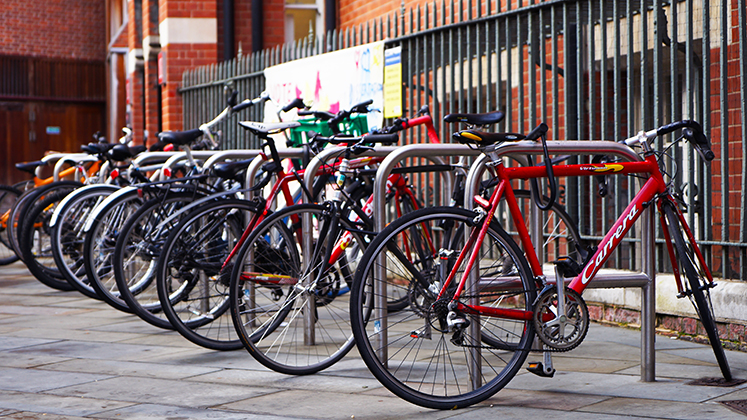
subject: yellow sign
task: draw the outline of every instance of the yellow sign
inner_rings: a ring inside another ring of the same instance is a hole
[[[401,58],[401,46],[385,50],[384,83],[384,118],[393,118],[402,116],[402,81]]]

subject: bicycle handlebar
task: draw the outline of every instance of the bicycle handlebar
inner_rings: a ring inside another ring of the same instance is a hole
[[[623,141],[627,145],[631,146],[636,144],[645,142],[657,136],[668,134],[683,128],[683,137],[687,139],[702,158],[706,161],[710,161],[714,159],[715,155],[711,149],[710,142],[704,133],[700,124],[693,120],[684,120],[668,124],[647,132],[640,132],[638,135]]]
[[[301,98],[295,98],[293,101],[281,109],[284,112],[288,112],[293,109],[296,108],[302,109],[305,108],[305,104]]]
[[[545,135],[549,129],[549,128],[545,122],[541,123],[526,135],[524,139],[526,140],[530,140],[534,141]]]
[[[331,127],[335,127],[344,120],[348,118],[352,113],[365,113],[369,112],[368,106],[372,104],[373,100],[370,99],[368,100],[353,106],[350,110],[346,110],[338,112],[334,118],[330,119],[328,123]]]
[[[701,157],[706,161],[710,161],[714,159],[715,155],[710,147],[710,143],[707,137],[706,137],[700,124],[693,120],[684,120],[672,123],[661,127],[656,130],[657,135],[664,135],[675,131],[679,129],[683,128],[683,136],[690,142]]]
[[[266,101],[270,99],[269,92],[262,92],[258,98],[252,99],[247,99],[236,105],[232,107],[232,112],[235,113],[258,104]]]

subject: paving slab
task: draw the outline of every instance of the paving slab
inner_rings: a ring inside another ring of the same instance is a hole
[[[0,406],[6,409],[13,409],[24,412],[43,413],[46,420],[46,415],[75,416],[83,417],[114,409],[130,406],[132,403],[108,400],[50,395],[41,393],[11,392],[2,391],[0,394]],[[35,418],[33,417],[20,417],[23,418]]]
[[[234,386],[218,384],[207,386],[201,383],[173,380],[158,379],[138,377],[115,377],[91,383],[58,388],[47,392],[55,395],[112,400],[136,403],[147,403],[173,405],[189,407],[204,408],[212,407],[278,391],[273,389],[245,386]]]
[[[744,420],[744,416],[735,412],[723,405],[715,402],[697,404],[684,402],[664,401],[646,399],[612,398],[596,404],[581,408],[579,411],[601,414],[615,414],[648,417],[659,419],[707,420],[724,419]]]
[[[209,409],[202,409],[154,404],[139,404],[119,409],[113,410],[103,413],[91,415],[90,418],[122,419],[122,420],[159,419],[168,419],[173,420],[177,419],[204,420],[302,420],[305,417],[291,417],[279,415],[255,414],[244,412],[235,412],[211,408]]]
[[[387,418],[412,418],[421,413],[428,413],[430,418],[449,418],[449,411],[430,410],[415,406],[395,397],[386,397],[361,394],[355,395],[322,391],[287,390],[223,405],[217,408],[238,410],[270,415],[280,413],[291,416],[308,417],[316,419]]]
[[[79,341],[59,341],[53,343],[37,345],[13,350],[9,351],[13,353],[47,355],[76,358],[89,359],[125,360],[136,361],[147,360],[152,357],[174,354],[185,350],[178,348],[149,346],[115,343],[106,343]]]
[[[173,366],[146,362],[134,362],[115,360],[74,359],[45,365],[39,369],[66,372],[79,372],[148,378],[167,379],[182,379],[199,375],[203,375],[217,371],[221,369],[207,367],[183,365],[176,369]]]
[[[551,391],[564,390],[562,392],[606,396],[615,396],[631,398],[645,398],[666,401],[704,402],[734,391],[734,388],[728,388],[708,386],[697,386],[687,385],[685,380],[663,379],[652,382],[640,382],[640,376],[617,374],[613,375],[584,372],[557,372],[553,378],[543,378],[530,374],[517,375],[507,386],[508,389]],[[747,386],[742,384],[739,388]]]
[[[7,368],[0,368],[0,389],[8,391],[38,392],[47,391],[67,386],[93,382],[109,378],[111,378],[111,375],[92,374],[73,372],[53,372],[31,369]]]
[[[265,386],[282,389],[315,390],[322,389],[326,391],[345,393],[353,393],[364,392],[383,386],[370,373],[366,376],[357,378],[332,375],[313,375],[299,376],[285,375],[270,371],[263,371],[232,369],[224,369],[222,370],[188,378],[189,381],[238,385]]]

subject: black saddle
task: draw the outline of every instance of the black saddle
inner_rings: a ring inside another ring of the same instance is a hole
[[[474,114],[464,113],[459,113],[449,114],[444,117],[443,120],[450,123],[459,122],[475,125],[488,125],[497,123],[503,120],[505,116],[502,111],[493,111],[495,112]]]
[[[46,165],[47,164],[43,161],[39,160],[40,161],[24,162],[16,163],[15,165],[17,169],[27,172],[33,175],[35,175],[35,171],[37,167]]]
[[[179,146],[189,144],[193,142],[202,136],[203,132],[199,129],[195,129],[184,131],[170,131],[158,133],[158,138],[160,142],[170,143]]]
[[[230,179],[235,180],[239,182],[243,181],[241,174],[243,170],[247,168],[249,164],[254,160],[252,159],[249,159],[232,162],[227,162],[219,163],[213,166],[212,170],[215,175],[221,178],[226,179]]]

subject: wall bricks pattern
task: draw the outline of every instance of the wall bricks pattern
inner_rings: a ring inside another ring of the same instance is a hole
[[[105,3],[101,0],[42,0],[38,1],[18,0],[3,0],[0,10],[0,54],[88,60],[103,60],[106,56],[105,33]]]

